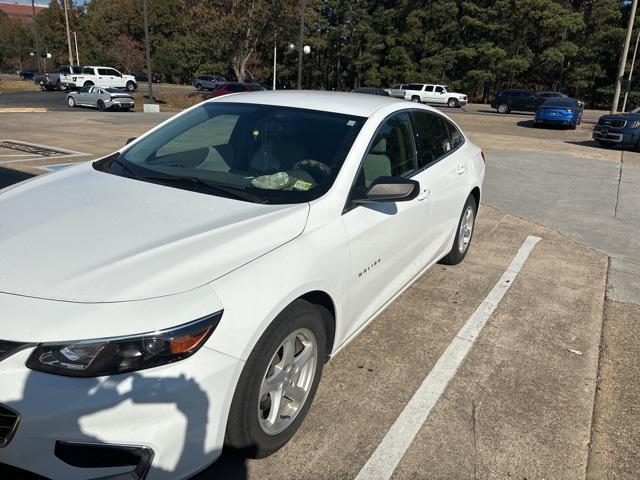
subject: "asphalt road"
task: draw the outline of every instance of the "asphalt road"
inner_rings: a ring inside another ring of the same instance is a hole
[[[233,452],[225,452],[221,460],[197,476],[197,480],[223,479],[355,479],[426,377],[497,282],[527,235],[542,238],[425,423],[421,425],[394,473],[392,479],[541,478],[568,479],[636,479],[640,466],[640,358],[636,353],[640,345],[640,262],[637,251],[640,220],[635,209],[640,199],[640,154],[599,148],[590,139],[589,124],[575,131],[531,128],[531,115],[500,115],[469,108],[446,110],[487,154],[487,174],[482,209],[470,256],[460,267],[434,267],[399,298],[346,349],[328,364],[315,404],[298,435],[281,452],[262,461],[248,461]],[[80,111],[39,114],[0,114],[0,139],[24,140],[87,153],[70,161],[93,158],[109,152],[166,118],[168,114]],[[16,152],[0,151],[0,184],[42,173],[41,166],[65,160],[34,157],[8,157]]]

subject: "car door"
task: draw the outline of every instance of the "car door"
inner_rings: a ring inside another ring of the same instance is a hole
[[[431,264],[446,254],[456,229],[468,191],[468,165],[464,151],[464,138],[458,129],[443,116],[431,111],[418,110],[411,112],[415,131],[419,166],[423,171],[423,182],[429,187],[431,213],[429,227],[426,231],[425,264]]]
[[[122,73],[114,69],[108,69],[110,85],[112,87],[120,88],[124,88],[126,87]]]
[[[446,103],[446,89],[442,86],[435,86],[434,90],[433,103],[442,104]]]
[[[88,101],[88,94],[91,88],[92,87],[84,87],[79,90],[78,91],[76,97],[76,103],[80,105],[86,105]]]
[[[395,114],[383,121],[374,136],[357,175],[342,220],[349,243],[350,255],[350,267],[349,318],[353,319],[348,336],[386,303],[422,269],[424,259],[423,254],[430,214],[429,199],[424,195],[428,189],[417,172],[417,161],[410,114],[406,111]],[[413,200],[400,202],[380,202],[356,205],[349,202],[355,198],[362,198],[372,183],[381,176],[397,176],[410,177],[420,182],[421,194]]]

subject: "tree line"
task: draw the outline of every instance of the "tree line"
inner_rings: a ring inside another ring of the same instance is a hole
[[[357,86],[385,86],[405,82],[442,82],[479,100],[507,87],[560,90],[595,103],[608,100],[616,74],[630,2],[620,0],[307,0],[305,12],[305,43],[311,47],[311,53],[304,56],[303,84],[306,89],[348,90]],[[230,79],[252,77],[270,86],[274,48],[278,48],[278,88],[294,88],[297,75],[299,0],[148,0],[153,71],[165,81],[186,82],[197,74],[220,74]],[[77,32],[81,63],[110,65],[132,74],[145,70],[142,0],[90,0],[82,5],[74,5],[70,13],[71,29]],[[51,0],[49,7],[38,14],[36,20],[43,50],[51,52],[56,63],[68,63],[63,9],[59,0]],[[29,27],[0,17],[0,62],[4,65],[26,62],[33,47],[33,33]]]

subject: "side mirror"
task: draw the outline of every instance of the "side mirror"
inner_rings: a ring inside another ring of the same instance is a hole
[[[362,204],[378,202],[388,202],[409,201],[416,198],[419,192],[420,187],[419,182],[402,177],[396,177],[384,176],[378,178],[369,188],[364,199],[355,199],[354,202],[358,204]]]
[[[132,137],[128,138],[125,144],[126,145],[127,145],[135,140],[136,140],[137,137]]]

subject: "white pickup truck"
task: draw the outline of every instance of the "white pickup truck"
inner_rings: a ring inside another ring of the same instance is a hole
[[[468,103],[468,99],[467,95],[450,91],[445,85],[429,84],[410,84],[402,86],[405,93],[404,98],[415,102],[431,104],[447,105],[452,108],[460,107]]]
[[[89,86],[110,87],[125,89],[130,92],[137,90],[137,83],[135,77],[131,75],[126,75],[110,67],[92,66],[84,66],[79,74],[73,77],[73,82],[76,87],[80,88]]]

